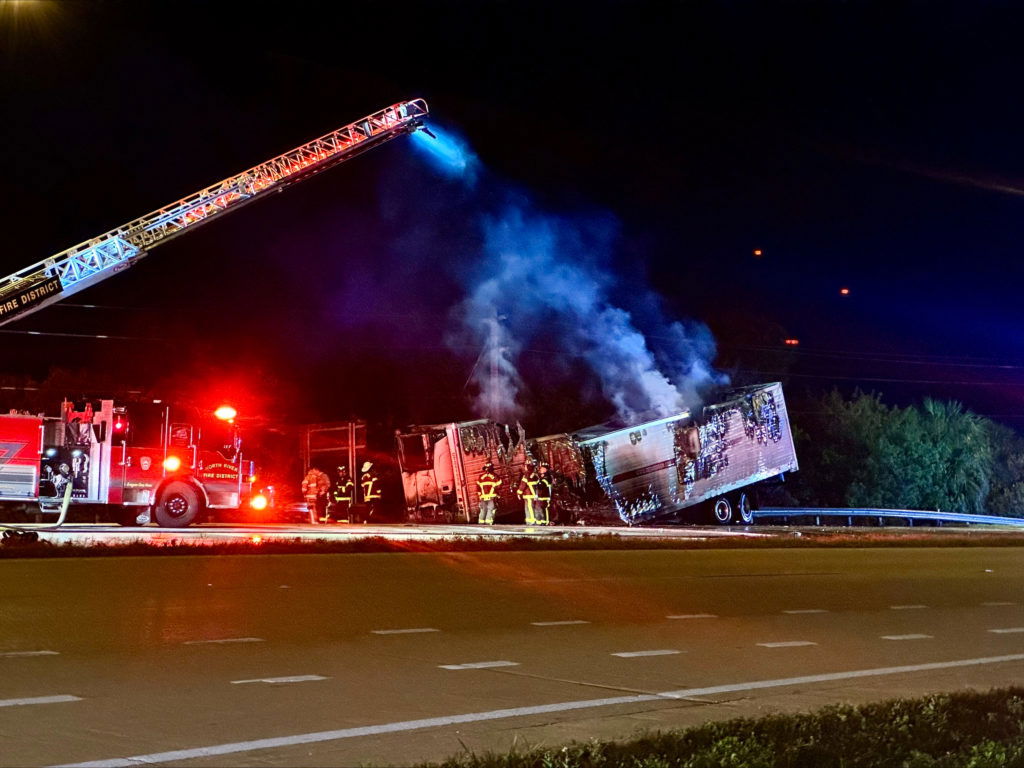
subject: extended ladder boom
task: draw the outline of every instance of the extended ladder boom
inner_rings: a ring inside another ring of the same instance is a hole
[[[130,267],[150,250],[189,229],[274,191],[279,191],[307,177],[352,158],[391,139],[419,128],[429,109],[422,98],[401,102],[367,116],[346,126],[90,240],[68,249],[0,280],[0,326],[35,311]]]

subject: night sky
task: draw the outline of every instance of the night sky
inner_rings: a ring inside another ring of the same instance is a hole
[[[782,379],[794,398],[835,385],[883,392],[891,403],[947,396],[1019,428],[1024,426],[1024,351],[1020,220],[1024,207],[1024,154],[1021,147],[1022,16],[1011,3],[377,3],[273,4],[264,12],[249,3],[21,2],[0,1],[0,89],[4,115],[0,160],[5,240],[0,271],[10,273],[399,100],[423,96],[439,125],[463,135],[490,176],[552,214],[611,222],[610,289],[625,308],[651,285],[663,299],[668,316],[707,322],[720,345],[716,366],[739,383]],[[82,388],[251,388],[253,401],[288,419],[324,420],[358,415],[396,423],[468,417],[465,385],[475,354],[446,343],[451,310],[476,257],[465,189],[434,173],[404,138],[160,247],[131,271],[5,328],[0,375],[42,377],[53,366],[82,371]],[[522,357],[532,424],[538,429],[579,427],[608,410],[572,351],[542,332]]]

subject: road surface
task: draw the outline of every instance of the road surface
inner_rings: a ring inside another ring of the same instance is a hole
[[[1014,548],[799,549],[139,557],[0,561],[0,764],[7,766],[91,764],[330,766],[440,759],[460,751],[561,744],[574,739],[629,736],[643,729],[690,725],[714,719],[970,687],[1024,684],[1024,549]]]

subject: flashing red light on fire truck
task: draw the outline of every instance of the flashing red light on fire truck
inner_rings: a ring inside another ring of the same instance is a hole
[[[785,345],[790,346],[798,346],[800,342],[798,338],[786,338],[784,341]]]
[[[220,420],[229,422],[233,422],[237,415],[236,409],[229,405],[222,405],[215,410],[214,413],[215,417]]]
[[[179,470],[181,466],[181,460],[178,456],[170,455],[163,460],[163,468],[169,472],[175,472]]]
[[[266,496],[258,494],[252,497],[249,502],[250,506],[253,510],[260,511],[266,509],[269,502]]]

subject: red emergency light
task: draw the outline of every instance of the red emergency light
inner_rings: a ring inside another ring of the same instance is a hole
[[[792,346],[796,346],[800,343],[799,339],[795,338],[786,338],[784,341],[785,345]]]

